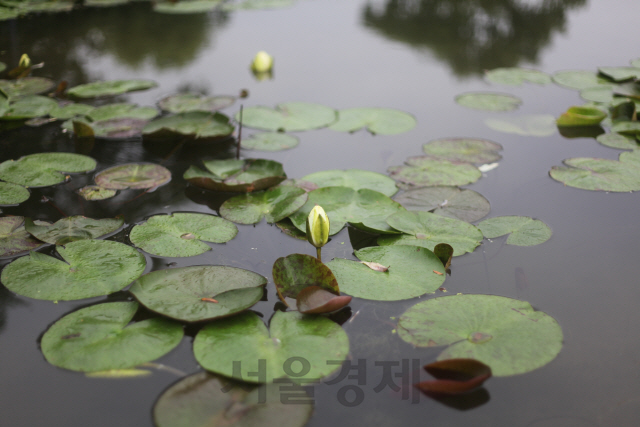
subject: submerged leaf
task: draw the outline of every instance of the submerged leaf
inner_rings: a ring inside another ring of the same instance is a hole
[[[544,222],[527,217],[519,216],[501,216],[487,219],[479,223],[478,227],[486,238],[492,238],[510,234],[505,243],[520,246],[531,246],[543,243],[551,237],[552,231]]]

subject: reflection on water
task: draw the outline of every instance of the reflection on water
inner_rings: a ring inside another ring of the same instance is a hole
[[[587,0],[472,0],[468,1],[450,0],[385,0],[384,4],[367,4],[362,13],[363,24],[392,40],[400,41],[418,49],[427,49],[438,58],[447,63],[458,77],[482,74],[485,70],[500,67],[517,66],[523,63],[536,63],[543,48],[548,45],[554,32],[564,32],[568,10],[585,5]]]

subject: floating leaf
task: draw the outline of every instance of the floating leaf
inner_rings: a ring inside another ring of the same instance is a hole
[[[220,0],[183,0],[181,1],[162,1],[154,4],[154,10],[155,12],[171,14],[187,14],[208,12],[214,9],[223,2]]]
[[[1,281],[7,288],[20,295],[43,300],[75,300],[106,295],[121,290],[142,274],[146,264],[144,256],[133,248],[119,242],[104,240],[78,240],[56,248],[63,260],[36,252],[32,252],[27,256],[15,260],[2,271]]]
[[[39,77],[26,77],[15,80],[0,80],[0,91],[4,92],[8,98],[16,98],[24,96],[41,94],[53,88],[55,84],[53,81],[47,78]]]
[[[261,427],[267,422],[271,425],[281,427],[303,427],[312,415],[313,407],[312,400],[303,401],[298,393],[292,402],[281,401],[281,397],[285,397],[281,390],[282,384],[268,384],[258,387],[236,382],[204,372],[199,372],[182,379],[163,392],[153,408],[154,424],[159,427],[175,427],[198,426],[221,427],[226,426]]]
[[[141,277],[131,286],[130,291],[140,303],[149,309],[165,316],[187,322],[210,320],[235,314],[252,306],[262,298],[264,286],[268,283],[266,278],[253,272],[238,268],[225,266],[190,266],[164,270],[154,271]]]
[[[423,381],[414,385],[424,392],[430,393],[452,395],[457,395],[469,392],[481,386],[492,374],[491,368],[483,363],[474,359],[462,358],[437,361],[424,366],[424,369],[437,380]]]
[[[634,79],[640,79],[640,68],[632,67],[599,67],[598,70],[601,74],[609,78],[615,82],[621,82]]]
[[[272,272],[273,278],[279,298],[288,306],[290,306],[289,298],[296,299],[299,293],[304,289],[311,286],[318,286],[336,295],[340,295],[338,283],[332,272],[327,266],[317,259],[309,255],[299,254],[292,254],[285,257],[278,258],[274,264]]]
[[[261,132],[259,133],[255,133],[247,138],[242,140],[242,148],[247,149],[265,151],[279,151],[293,148],[299,144],[299,140],[297,137],[279,132]]]
[[[636,191],[640,191],[640,167],[633,164],[607,159],[589,158],[571,158],[563,161],[566,166],[556,166],[552,167],[549,173],[552,178],[569,186],[588,190],[620,192]]]
[[[252,159],[236,160],[230,159],[228,160],[218,160],[204,161],[203,163],[207,171],[202,170],[192,165],[184,174],[184,179],[199,187],[215,191],[250,192],[271,188],[287,178],[282,166],[279,162],[263,159]]]
[[[322,105],[302,102],[290,102],[280,104],[274,109],[262,106],[257,106],[244,108],[243,115],[243,124],[248,127],[270,131],[280,131],[289,132],[310,130],[325,127],[334,122],[338,116],[334,109]],[[239,112],[235,118],[239,122]]]
[[[96,137],[120,139],[138,137],[142,135],[143,130],[149,121],[145,119],[127,118],[115,118],[117,119],[112,119],[94,122],[89,125],[91,127]],[[75,123],[78,123],[74,121],[74,132],[75,130]]]
[[[44,244],[31,236],[25,229],[23,225],[25,217],[19,216],[0,217],[0,257],[7,257],[16,255],[29,250],[33,250]]]
[[[598,125],[608,115],[598,108],[586,106],[572,106],[557,119],[557,126],[589,126]]]
[[[103,200],[110,198],[115,196],[117,192],[116,190],[107,189],[100,187],[96,185],[89,185],[82,188],[78,190],[78,194],[86,200],[90,201]]]
[[[293,186],[278,186],[267,190],[239,195],[226,200],[221,206],[219,210],[221,216],[231,221],[242,224],[254,224],[260,222],[264,216],[268,223],[274,223],[287,217],[295,212],[304,205],[308,197],[306,191],[301,188]]]
[[[541,367],[553,360],[562,348],[562,331],[556,320],[542,312],[534,310],[529,303],[505,297],[490,295],[456,295],[435,298],[416,304],[405,312],[398,321],[398,335],[405,341],[415,346],[422,347],[447,346],[438,357],[438,361],[456,358],[473,358],[490,366],[495,376],[506,376],[526,373]]]
[[[543,137],[553,135],[556,131],[556,119],[551,115],[543,114],[529,115],[524,115],[501,118],[489,118],[485,119],[485,124],[492,129],[501,132],[527,136],[536,136]]]
[[[25,227],[27,231],[36,238],[42,241],[53,244],[64,245],[72,241],[86,239],[95,239],[99,237],[113,232],[119,229],[124,223],[124,218],[117,218],[93,219],[82,216],[71,216],[59,220],[53,224],[50,224],[38,221],[37,225],[28,217],[25,222]]]
[[[496,162],[502,158],[498,151],[501,151],[503,147],[499,144],[488,140],[473,138],[446,138],[431,141],[423,146],[424,153],[436,159],[447,160],[451,162],[463,162],[480,164]]]
[[[306,232],[306,219],[314,205],[321,205],[330,219],[330,235],[336,234],[348,223],[361,223],[367,218],[374,215],[388,215],[404,209],[401,205],[383,194],[373,190],[365,189],[356,190],[345,187],[324,187],[310,192],[307,202],[295,213],[289,217],[295,226],[301,231]]]
[[[635,138],[630,136],[626,136],[618,133],[613,132],[599,135],[596,139],[600,144],[613,148],[629,150],[633,150],[640,149],[640,145],[639,141]]]
[[[90,372],[86,374],[86,377],[91,378],[110,378],[108,379],[124,378],[143,377],[151,375],[152,373],[151,371],[143,369],[113,369],[102,371]]]
[[[138,308],[138,304],[134,302],[112,302],[87,307],[71,313],[54,323],[43,335],[41,345],[43,353],[48,362],[56,366],[70,370],[88,372],[130,368],[157,359],[170,351],[179,344],[183,336],[182,326],[175,322],[160,318],[149,319],[128,325]]]
[[[95,108],[86,115],[94,122],[97,122],[120,118],[124,118],[146,120],[150,120],[157,116],[159,112],[155,107],[140,107],[135,104],[127,103],[114,103]]]
[[[556,72],[552,77],[554,82],[562,86],[572,89],[580,90],[595,87],[605,81],[598,77],[596,73],[580,70],[567,70]]]
[[[492,238],[501,236],[506,234],[510,234],[505,243],[520,246],[531,246],[543,243],[551,237],[552,231],[544,222],[527,217],[519,216],[502,216],[500,217],[490,218],[479,223],[478,227],[486,238]]]
[[[372,134],[390,135],[403,133],[413,129],[416,125],[416,119],[411,115],[402,111],[385,108],[352,108],[338,111],[338,119],[329,128],[336,131],[347,132],[353,132],[365,128]]]
[[[142,133],[147,137],[156,138],[167,138],[179,136],[184,136],[196,139],[214,139],[226,137],[232,134],[234,130],[234,126],[229,123],[229,117],[223,114],[197,111],[182,113],[160,118],[152,121],[145,126]]]
[[[519,107],[523,103],[520,99],[511,95],[496,93],[490,93],[475,92],[458,95],[455,99],[458,104],[473,109],[488,111],[512,111]]]
[[[291,6],[295,4],[296,0],[242,0],[236,3],[228,2],[223,3],[221,9],[225,11],[246,10],[257,10],[274,9],[287,7]]]
[[[462,221],[433,214],[428,212],[414,211],[396,213],[387,219],[387,223],[393,228],[406,234],[398,236],[382,236],[378,238],[378,244],[382,246],[393,245],[408,245],[424,247],[433,250],[438,243],[446,243],[454,247],[454,255],[458,256],[468,252],[472,252],[479,245],[483,238],[481,231],[472,225]]]
[[[40,187],[54,185],[65,181],[66,177],[61,172],[78,173],[93,170],[96,166],[96,161],[87,156],[71,153],[38,153],[25,156],[16,161],[12,160],[8,160],[0,164],[0,179],[27,187]]]
[[[437,186],[409,190],[394,198],[399,203],[410,211],[429,211],[439,215],[462,220],[468,222],[473,222],[482,218],[488,214],[490,210],[490,202],[480,194],[472,190],[449,186]]]
[[[154,188],[165,184],[171,180],[171,172],[163,166],[149,163],[130,163],[128,164],[120,165],[109,168],[98,173],[95,177],[95,181],[98,186],[105,189],[119,190],[128,189],[145,189]]]
[[[221,319],[207,325],[197,334],[194,343],[194,353],[197,360],[204,369],[250,383],[265,383],[277,378],[287,377],[293,380],[318,380],[338,370],[349,351],[349,343],[347,335],[340,326],[327,318],[320,316],[310,316],[295,312],[284,312],[276,311],[271,319],[269,331],[256,313],[248,312],[226,319]],[[261,374],[256,375],[260,367]]]
[[[430,186],[459,186],[469,184],[474,182],[481,178],[482,174],[474,165],[464,162],[453,162],[435,159],[430,156],[416,156],[408,158],[403,166],[393,166],[388,168],[389,175],[397,181],[419,187]]]
[[[316,184],[318,188],[339,186],[351,188],[355,190],[359,190],[364,188],[376,191],[391,197],[398,191],[394,180],[380,173],[357,169],[350,169],[348,170],[329,170],[313,173],[305,176],[300,179]]]
[[[130,80],[122,80],[100,81],[79,85],[71,88],[66,92],[70,97],[81,98],[92,98],[105,96],[118,95],[133,91],[145,90],[156,86],[156,83],[150,80],[134,79]]]
[[[301,290],[296,297],[296,306],[299,312],[306,314],[321,314],[330,313],[339,310],[351,303],[352,297],[348,296],[338,296],[318,286],[310,286]]]
[[[4,113],[0,118],[0,120],[21,120],[34,118],[48,115],[50,111],[57,108],[57,103],[53,99],[43,96],[32,95],[19,98],[17,100],[10,102]]]
[[[581,90],[580,95],[584,100],[601,103],[610,103],[613,99],[613,85],[603,85],[605,84],[596,87],[586,88]]]
[[[615,123],[612,127],[610,131],[614,132],[627,135],[636,135],[640,136],[640,122],[634,121],[623,121]]]
[[[355,256],[362,261],[373,262],[388,266],[388,270],[384,272],[375,271],[360,262],[337,258],[327,264],[337,279],[342,291],[352,296],[371,300],[388,301],[394,301],[413,298],[437,290],[445,280],[444,276],[434,273],[434,271],[444,271],[443,265],[433,252],[424,248],[400,245],[383,247],[368,247],[354,252]]]
[[[231,105],[235,102],[235,97],[231,96],[215,96],[209,97],[192,93],[184,93],[180,94],[171,95],[162,99],[158,102],[158,106],[163,110],[172,113],[184,113],[194,111],[199,111],[214,112]]]
[[[551,77],[548,75],[538,70],[514,67],[506,67],[490,70],[485,72],[485,76],[487,80],[493,83],[515,86],[519,86],[526,82],[544,85],[551,83]]]
[[[134,226],[129,237],[134,245],[153,255],[167,257],[185,257],[198,255],[208,251],[212,248],[201,240],[217,243],[224,243],[234,238],[238,231],[234,224],[222,218],[211,215],[195,213],[176,213],[169,215],[158,215],[150,217],[145,223]]]
[[[27,189],[19,185],[6,182],[0,182],[0,205],[15,205],[23,202],[29,199],[31,193]]]
[[[96,108],[87,104],[75,103],[70,102],[64,105],[59,105],[55,108],[50,111],[49,115],[53,118],[61,120],[65,120],[70,119],[74,117],[83,115],[87,115]]]
[[[307,241],[306,233],[301,231],[293,224],[289,218],[286,218],[277,222],[276,225],[283,233],[289,236],[297,239]]]

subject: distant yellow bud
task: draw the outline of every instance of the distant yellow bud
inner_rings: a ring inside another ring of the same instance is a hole
[[[25,53],[20,58],[18,67],[22,69],[26,69],[30,67],[31,65],[31,61],[28,55]]]
[[[253,61],[251,65],[251,69],[256,73],[266,73],[272,70],[273,64],[273,57],[264,51],[259,51],[255,56]]]
[[[309,214],[306,221],[306,233],[307,239],[314,247],[319,248],[325,245],[328,241],[330,225],[329,219],[323,208],[317,204]]]

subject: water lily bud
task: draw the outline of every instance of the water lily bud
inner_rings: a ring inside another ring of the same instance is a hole
[[[307,239],[311,244],[317,248],[320,248],[325,245],[328,241],[330,225],[329,219],[324,210],[320,205],[316,205],[311,211],[306,220],[306,231]]]
[[[31,65],[31,61],[28,55],[25,53],[20,58],[18,67],[22,69],[26,69],[30,67]]]
[[[256,54],[252,63],[251,68],[254,72],[259,73],[267,73],[272,69],[273,65],[273,57],[264,51],[261,51]]]

